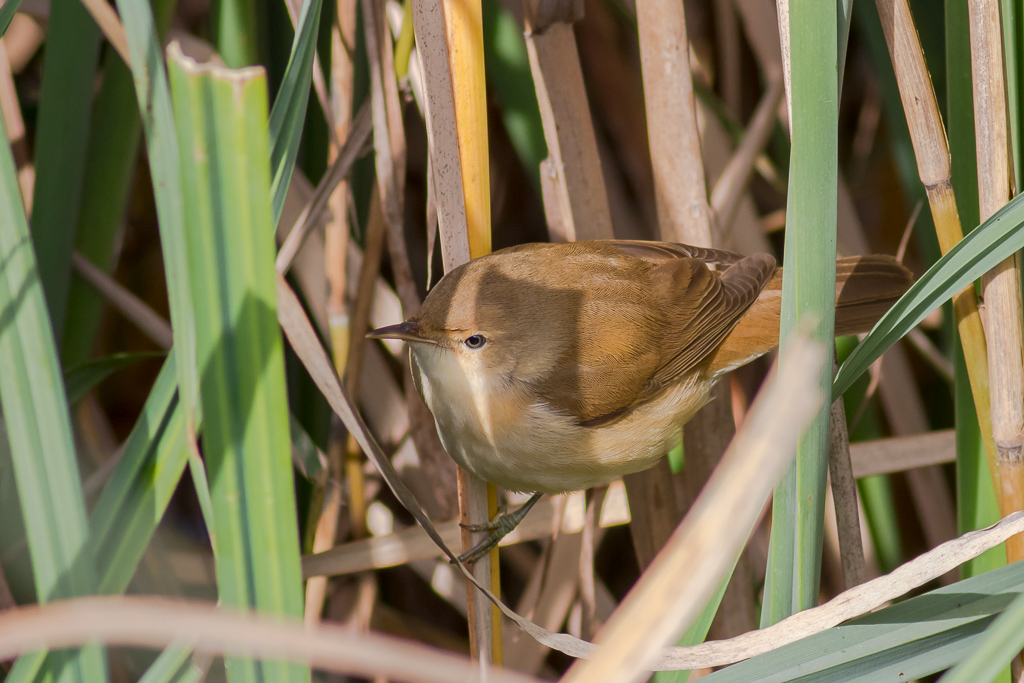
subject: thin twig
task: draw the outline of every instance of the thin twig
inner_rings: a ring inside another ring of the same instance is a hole
[[[333,191],[347,176],[353,164],[361,155],[372,130],[369,103],[362,106],[353,121],[350,133],[337,158],[319,183],[309,204],[302,212],[279,250],[275,264],[277,271],[282,274],[286,273],[312,227],[317,224]]]
[[[173,344],[173,334],[170,324],[145,303],[76,251],[72,256],[72,265],[75,271],[127,319],[162,349],[169,350]]]
[[[105,37],[123,60],[126,66],[130,68],[131,62],[125,30],[117,14],[111,5],[104,0],[81,0],[82,4],[92,17],[101,30]]]

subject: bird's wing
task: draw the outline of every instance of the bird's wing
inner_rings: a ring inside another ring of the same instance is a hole
[[[534,395],[551,408],[571,415],[581,425],[594,427],[610,423],[690,371],[719,344],[753,302],[775,269],[773,257],[762,254],[743,258],[723,272],[712,272],[703,260],[681,256],[668,259],[658,265],[643,269],[642,281],[603,274],[600,287],[584,287],[588,293],[581,318],[588,320],[587,327],[575,330],[575,342],[544,381],[533,385]]]
[[[683,258],[690,258],[711,264],[730,266],[739,262],[745,257],[740,253],[723,250],[699,247],[679,243],[657,242],[630,240],[608,240],[607,243],[630,255],[652,263],[659,264],[672,260]]]
[[[660,308],[664,313],[663,323],[665,334],[662,340],[662,362],[650,378],[640,400],[652,396],[693,370],[713,350],[717,347],[754,302],[775,271],[775,258],[767,254],[757,254],[742,258],[719,275],[711,272],[702,264],[704,272],[696,271],[684,260],[669,261],[659,266],[653,275],[655,292],[663,298]]]

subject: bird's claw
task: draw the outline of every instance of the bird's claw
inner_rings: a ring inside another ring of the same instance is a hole
[[[486,532],[487,536],[482,539],[472,548],[458,557],[459,561],[465,564],[474,563],[498,546],[502,538],[509,534],[522,520],[539,499],[542,494],[536,493],[529,500],[512,513],[506,513],[503,509],[498,516],[488,522],[477,524],[460,524],[461,528],[474,532]]]
[[[498,511],[495,518],[487,522],[476,524],[466,524],[460,523],[460,528],[473,532],[492,532],[502,528],[507,525],[510,515],[507,514],[507,508],[503,505]],[[506,533],[516,526],[513,524]]]

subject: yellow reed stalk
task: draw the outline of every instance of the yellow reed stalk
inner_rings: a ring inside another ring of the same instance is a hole
[[[489,159],[482,20],[482,4],[480,0],[441,3],[444,9],[455,104],[455,114],[459,144],[470,251],[470,258],[476,258],[491,252],[489,176]]]
[[[468,260],[488,253],[491,249],[490,224],[489,167],[481,0],[450,2],[442,0],[414,0],[412,7],[418,49],[423,61],[428,115],[428,139],[437,198],[443,261],[447,271]],[[472,656],[501,662],[500,616],[471,586],[467,586],[467,608]],[[497,513],[497,490],[458,468],[460,514],[464,523],[479,524],[487,521]],[[473,566],[475,576],[497,593],[499,588],[497,554],[493,552]],[[464,549],[470,547],[472,535],[468,533],[463,536]]]

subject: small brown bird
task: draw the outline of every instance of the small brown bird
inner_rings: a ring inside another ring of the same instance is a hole
[[[778,345],[782,272],[771,255],[746,255],[679,244],[614,240],[557,244],[529,244],[505,249],[474,260],[448,273],[430,292],[418,313],[403,323],[375,330],[367,336],[409,341],[415,385],[435,419],[442,442],[453,459],[479,477],[513,491],[536,493],[526,505],[500,522],[484,552],[519,522],[541,494],[581,490],[651,466],[679,436],[682,425],[708,401],[711,387],[724,374],[772,350]],[[841,258],[837,263],[836,335],[866,332],[911,283],[911,274],[891,256]]]

